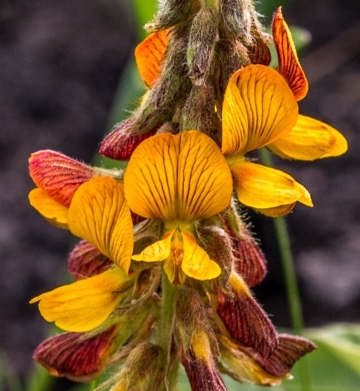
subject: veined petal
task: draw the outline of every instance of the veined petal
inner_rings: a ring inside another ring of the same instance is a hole
[[[172,236],[175,230],[167,232],[164,236],[162,240],[157,241],[151,245],[145,248],[140,254],[134,255],[132,257],[133,260],[137,261],[154,262],[159,261],[163,261],[169,257],[171,252],[171,242]]]
[[[327,124],[313,118],[299,115],[297,122],[293,129],[288,133],[267,146],[274,153],[284,158],[310,161],[322,158],[338,156],[346,152],[348,147],[347,141],[343,135],[335,129]]]
[[[78,161],[58,152],[50,150],[42,150],[32,154],[29,160],[29,173],[35,184],[55,200],[61,204],[68,207],[75,192],[81,184],[87,181],[94,176],[94,171],[92,167]]]
[[[34,303],[39,302],[39,309],[42,316],[49,322],[54,322],[59,327],[67,331],[78,332],[83,332],[91,330],[102,324],[112,312],[120,298],[121,288],[127,279],[125,272],[119,268],[114,268],[99,275],[85,279],[77,281],[71,284],[60,287],[36,297],[29,302]]]
[[[68,228],[67,224],[68,222],[68,208],[61,204],[56,201],[40,188],[36,188],[31,190],[28,196],[30,204],[48,221],[53,224],[61,228]]]
[[[77,236],[85,239],[99,249],[102,253],[127,272],[130,265],[133,248],[133,238],[131,214],[124,196],[123,189],[123,185],[109,177],[95,177],[82,185],[75,194],[69,209],[68,220],[69,228],[72,233]]]
[[[260,148],[274,141],[291,130],[296,122],[298,114],[298,106],[295,97],[284,79],[279,73],[268,67],[261,65],[250,65],[235,72],[229,82],[225,93],[222,116],[223,125],[222,130],[222,150],[225,155],[242,154]]]
[[[215,215],[226,208],[230,202],[232,190],[232,182],[230,170],[219,148],[213,140],[199,131],[188,131],[175,135],[167,133],[160,134],[143,141],[133,153],[124,175],[125,194],[132,211],[143,217],[169,221],[190,221]]]
[[[280,6],[274,14],[272,26],[273,37],[278,56],[278,71],[286,80],[294,95],[297,100],[301,100],[305,97],[308,91],[308,82],[304,72],[299,62],[294,42],[289,28],[283,17]]]
[[[152,87],[156,82],[159,77],[163,58],[166,50],[169,39],[169,30],[164,30],[156,32],[150,35],[139,44],[135,49],[135,56],[136,62],[140,75],[142,79],[148,87]]]
[[[196,240],[193,235],[189,232],[182,230],[181,233],[183,241],[183,257],[181,267],[184,273],[189,276],[199,280],[206,280],[213,279],[217,277],[221,274],[221,270],[218,264],[209,258],[208,254],[197,244]]]
[[[280,206],[292,204],[297,201],[309,206],[313,206],[310,195],[307,190],[289,175],[279,170],[254,163],[242,161],[232,167],[232,171],[234,179],[234,185],[240,202],[247,206],[257,209],[261,209],[272,208]]]

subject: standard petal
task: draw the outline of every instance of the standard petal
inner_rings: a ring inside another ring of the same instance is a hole
[[[145,248],[140,254],[134,255],[132,257],[133,260],[140,261],[150,262],[163,261],[169,257],[171,252],[171,242],[172,236],[175,230],[166,233],[162,240],[157,241],[151,245]]]
[[[196,240],[193,235],[189,232],[182,230],[181,234],[183,242],[183,256],[181,264],[181,268],[185,274],[198,280],[206,280],[213,279],[217,277],[221,274],[221,270],[218,264],[210,259],[207,253],[197,244]]]
[[[163,30],[157,32],[150,35],[138,45],[135,49],[135,57],[137,66],[141,77],[144,82],[148,87],[152,87],[156,82],[159,77],[163,58],[166,50],[169,39],[169,30]]]
[[[288,133],[274,142],[267,146],[271,151],[283,158],[311,161],[322,158],[338,156],[346,152],[348,147],[347,141],[343,135],[335,129],[325,123],[310,117],[299,115],[297,122],[293,129]]]
[[[240,202],[247,206],[257,209],[264,209],[277,207],[292,204],[297,201],[309,206],[313,206],[310,195],[307,190],[289,175],[279,170],[254,163],[242,161],[238,164],[233,166],[232,169],[234,180],[234,185]]]
[[[223,126],[222,131],[222,150],[225,155],[242,154],[260,148],[274,141],[291,130],[295,124],[298,114],[298,106],[295,97],[284,79],[279,73],[268,67],[261,65],[250,65],[235,72],[228,84],[225,94],[222,115]]]
[[[294,95],[297,100],[303,99],[306,95],[308,91],[308,82],[304,72],[299,62],[294,42],[289,28],[283,17],[280,6],[274,14],[272,26],[273,37],[278,57],[278,71],[286,80]]]
[[[30,204],[48,221],[53,224],[61,228],[68,228],[67,224],[68,222],[68,208],[64,206],[56,201],[40,188],[36,188],[31,190],[28,196]]]
[[[74,283],[60,287],[36,297],[29,302],[34,303],[39,302],[39,309],[42,316],[49,322],[54,322],[59,327],[67,331],[78,332],[83,332],[91,330],[101,325],[108,317],[112,312],[120,298],[121,287],[125,283],[127,278],[125,272],[119,268],[114,268],[96,276],[74,282]]]
[[[133,246],[132,220],[129,208],[123,194],[123,185],[109,177],[95,177],[82,185],[75,194],[69,209],[68,219],[69,229],[73,234],[86,240],[94,245],[99,251],[110,259],[127,272],[130,265]]]
[[[177,220],[184,221],[190,221],[215,215],[226,208],[230,202],[232,190],[232,182],[230,170],[220,150],[214,141],[204,134],[198,131],[187,131],[176,135],[166,133],[160,134],[143,141],[133,153],[124,175],[125,194],[132,211],[143,217],[169,221]]]

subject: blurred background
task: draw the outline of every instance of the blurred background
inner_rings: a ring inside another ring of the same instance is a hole
[[[113,108],[121,91],[121,77],[133,55],[133,49],[142,34],[132,8],[136,2],[139,7],[155,7],[150,0],[127,1],[123,0],[1,0],[0,5],[0,286],[0,359],[3,363],[3,369],[11,378],[24,380],[33,368],[32,351],[47,335],[47,326],[39,314],[36,306],[27,305],[31,297],[57,286],[64,280],[66,273],[65,261],[70,248],[70,234],[49,225],[28,205],[27,194],[34,187],[27,172],[27,160],[32,152],[42,149],[53,149],[90,163],[104,133],[112,127]],[[306,326],[317,326],[335,322],[360,322],[360,139],[358,135],[360,124],[360,6],[357,0],[296,0],[286,1],[267,1],[273,12],[277,5],[282,5],[286,22],[307,29],[313,38],[301,54],[302,63],[310,83],[309,95],[300,104],[301,113],[326,121],[346,135],[350,146],[348,153],[341,157],[312,163],[276,161],[276,165],[285,169],[310,190],[315,206],[313,210],[297,205],[294,213],[287,217],[302,297]],[[289,327],[290,323],[282,273],[272,221],[253,214],[254,230],[261,241],[269,263],[268,277],[254,292],[277,327]]]

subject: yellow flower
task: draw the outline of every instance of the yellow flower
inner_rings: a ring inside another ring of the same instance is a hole
[[[347,141],[337,130],[327,124],[315,119],[301,115],[299,115],[295,125],[290,132],[281,136],[267,146],[272,152],[284,158],[310,161],[322,158],[339,156],[347,151]],[[290,30],[282,15],[280,6],[274,15],[272,27],[274,41],[278,57],[278,71],[286,80],[295,97],[298,101],[304,98],[308,91],[308,82],[305,74],[299,62],[295,47]]]
[[[113,312],[123,293],[124,287],[128,280],[127,274],[129,270],[133,248],[133,238],[131,214],[123,193],[123,185],[109,177],[94,177],[80,186],[74,194],[67,212],[66,223],[70,231],[75,235],[85,239],[92,244],[104,255],[114,262],[114,267],[98,275],[77,281],[71,284],[63,286],[34,298],[31,303],[39,302],[39,308],[42,315],[46,320],[55,322],[55,324],[67,331],[84,332],[100,326],[109,316]]]
[[[96,276],[74,282],[74,283],[57,288],[49,292],[44,293],[32,299],[30,303],[34,303],[39,302],[39,309],[42,316],[49,322],[54,322],[59,327],[67,331],[78,332],[83,332],[91,330],[101,325],[114,310],[123,293],[122,289],[128,278],[125,272],[119,268],[116,267]]]
[[[232,183],[231,174],[224,158],[215,142],[204,134],[198,131],[188,131],[175,135],[164,133],[150,138],[142,142],[134,152],[125,171],[124,182],[126,198],[132,211],[139,215],[147,218],[160,220],[164,222],[165,233],[162,240],[158,241],[144,249],[140,254],[134,255],[132,259],[146,262],[165,261],[164,269],[172,283],[182,283],[185,279],[185,275],[202,280],[212,279],[218,276],[221,272],[220,268],[197,243],[195,235],[195,225],[197,220],[215,215],[223,210],[229,205],[232,191]]]
[[[308,206],[312,206],[312,201],[307,190],[290,176],[281,171],[245,160],[246,153],[265,146],[273,142],[280,137],[289,133],[296,123],[298,116],[298,107],[295,97],[283,77],[277,71],[262,65],[250,65],[234,73],[231,78],[225,93],[222,116],[222,150],[232,171],[235,189],[241,203],[270,215],[280,215],[286,213],[293,208],[294,204],[298,201]]]

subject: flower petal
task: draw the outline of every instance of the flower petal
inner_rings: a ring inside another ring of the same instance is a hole
[[[69,209],[68,219],[69,229],[73,234],[86,240],[94,245],[103,254],[110,259],[127,272],[130,266],[133,244],[132,221],[130,212],[123,194],[123,185],[109,177],[95,177],[82,185],[75,194]]]
[[[325,123],[310,117],[299,115],[297,123],[291,131],[274,142],[267,146],[271,151],[283,158],[311,161],[317,159],[338,156],[346,152],[348,147],[347,141],[343,135],[335,129]]]
[[[175,230],[166,233],[162,240],[157,241],[151,245],[145,248],[140,254],[134,255],[132,257],[133,260],[140,261],[150,262],[163,261],[169,257],[171,252],[171,244],[172,236]]]
[[[75,192],[81,184],[87,181],[94,176],[94,172],[93,168],[87,165],[60,153],[50,150],[42,150],[32,154],[29,160],[29,169],[30,175],[36,185],[44,191],[56,201],[65,206],[69,206],[72,198]]]
[[[235,72],[229,82],[225,93],[222,116],[223,125],[222,136],[222,150],[225,155],[242,154],[262,147],[274,141],[291,130],[296,122],[298,111],[298,106],[293,94],[283,77],[277,71],[262,65],[250,65]]]
[[[206,280],[213,279],[217,277],[221,274],[221,270],[218,264],[209,258],[208,254],[197,244],[196,240],[193,235],[189,232],[182,230],[181,233],[183,241],[183,257],[181,265],[182,270],[185,274],[198,280]]]
[[[48,221],[53,224],[61,228],[68,228],[67,224],[68,222],[68,207],[64,206],[56,201],[40,188],[36,188],[31,190],[28,196],[30,204]]]
[[[289,175],[279,170],[272,168],[263,166],[259,164],[243,161],[232,167],[235,188],[240,202],[247,206],[257,209],[261,209],[272,208],[285,205],[290,205],[297,201],[309,206],[313,206],[310,195],[307,190]]]
[[[272,26],[274,41],[278,56],[278,71],[286,80],[294,95],[297,100],[303,99],[306,95],[308,91],[308,82],[304,72],[299,62],[294,42],[289,28],[283,17],[280,6],[274,14]]]
[[[156,32],[150,35],[139,44],[135,49],[135,56],[136,62],[140,75],[142,79],[148,87],[152,87],[156,82],[159,77],[163,58],[166,50],[169,39],[169,30],[164,30]]]
[[[124,175],[125,192],[129,205],[133,212],[143,217],[169,221],[177,220],[184,221],[190,221],[215,215],[227,207],[231,199],[232,187],[231,173],[225,160],[220,150],[214,141],[204,134],[198,131],[188,131],[175,135],[167,133],[160,134],[143,141],[133,153]]]
[[[119,268],[114,268],[96,276],[74,282],[74,283],[60,287],[36,297],[29,302],[34,303],[39,302],[39,309],[42,316],[49,322],[54,322],[59,327],[67,331],[78,332],[83,332],[91,330],[101,325],[108,317],[112,312],[120,298],[121,288],[127,278],[123,270]]]

